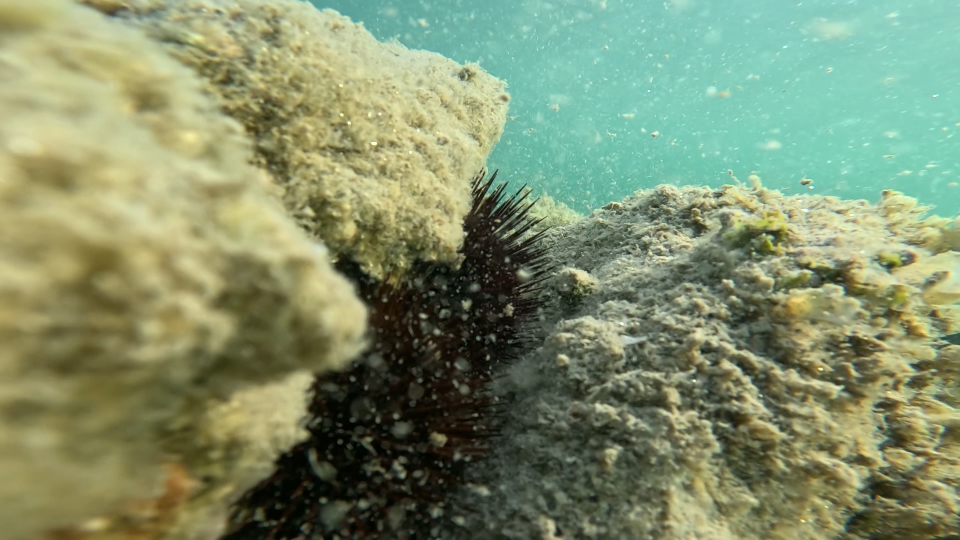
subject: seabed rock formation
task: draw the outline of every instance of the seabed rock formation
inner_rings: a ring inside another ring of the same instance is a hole
[[[344,365],[359,350],[367,313],[347,281],[334,271],[325,248],[304,236],[272,194],[262,173],[246,164],[250,146],[240,128],[203,95],[195,76],[140,33],[110,22],[90,8],[49,0],[0,3],[0,324],[0,537],[18,539],[127,509],[129,501],[160,497],[175,478],[212,475],[215,487],[255,480],[257,464],[233,444],[262,428],[254,421],[235,439],[216,429],[206,441],[220,440],[232,452],[215,473],[206,470],[210,447],[186,432],[205,431],[208,401],[230,400],[233,392],[259,384],[274,384],[301,371],[326,370]],[[299,412],[281,408],[274,408],[295,439]],[[278,451],[293,441],[280,436]]]
[[[437,55],[378,43],[365,30],[342,17],[297,1],[241,2],[0,0],[0,342],[0,539],[25,540],[52,533],[61,538],[215,538],[222,532],[229,502],[270,471],[276,456],[308,435],[300,423],[313,373],[344,367],[361,349],[368,314],[349,283],[332,268],[331,257],[346,253],[362,261],[370,271],[401,270],[413,259],[452,259],[462,236],[461,219],[469,208],[470,181],[503,129],[508,98],[501,83],[475,66],[462,66]]]
[[[242,124],[254,143],[253,163],[269,173],[283,192],[284,203],[297,222],[335,252],[351,256],[372,276],[397,275],[416,261],[454,261],[463,238],[462,221],[470,207],[469,179],[480,169],[503,131],[509,100],[504,84],[474,64],[462,65],[435,53],[410,50],[398,43],[380,43],[363,27],[336,13],[296,0],[82,0],[143,31],[203,78],[206,88],[219,99],[222,110]]]
[[[329,259],[349,255],[375,276],[400,273],[418,261],[453,261],[460,246],[472,177],[502,133],[508,100],[503,83],[475,66],[377,41],[348,19],[290,0],[0,0],[0,382],[0,539],[213,539],[222,533],[229,502],[270,471],[276,456],[307,436],[300,423],[313,373],[342,367],[360,351],[367,313]],[[960,535],[957,442],[960,348],[936,339],[957,331],[955,303],[960,299],[960,237],[953,222],[927,217],[914,200],[886,191],[878,204],[728,186],[717,190],[663,187],[643,192],[550,232],[551,256],[562,268],[549,289],[543,347],[517,365],[497,390],[515,396],[495,452],[471,472],[475,485],[460,496],[469,512],[465,526],[447,532],[460,538],[755,539],[929,540]],[[577,218],[559,213],[547,221],[564,224]]]
[[[886,191],[878,205],[818,196],[784,196],[774,191],[727,186],[717,190],[663,186],[606,206],[583,221],[553,230],[546,239],[561,270],[551,296],[555,305],[552,330],[539,351],[518,364],[504,388],[516,394],[500,449],[474,473],[478,487],[465,504],[479,511],[456,538],[541,538],[767,540],[856,539],[928,540],[959,532],[957,413],[960,349],[935,338],[956,331],[954,303],[960,293],[956,232],[944,219],[928,218],[914,200]]]

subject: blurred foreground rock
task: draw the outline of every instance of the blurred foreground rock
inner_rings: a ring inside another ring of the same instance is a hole
[[[203,91],[197,77],[144,35],[84,6],[53,0],[30,2],[2,0],[0,4],[0,253],[0,515],[0,538],[35,539],[43,530],[109,531],[117,527],[152,536],[177,525],[177,511],[196,494],[224,498],[253,481],[278,453],[301,436],[297,427],[309,372],[339,368],[360,348],[366,312],[349,283],[333,271],[324,246],[306,237],[288,216],[262,172],[246,164],[252,152],[240,125],[223,115]],[[274,400],[270,385],[286,385],[298,392],[293,400]],[[251,406],[250,394],[259,390],[270,399]],[[251,412],[234,428],[237,409]],[[253,441],[247,438],[265,431],[274,434]]]

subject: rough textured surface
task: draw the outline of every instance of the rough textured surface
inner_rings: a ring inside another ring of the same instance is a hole
[[[635,195],[549,234],[557,264],[564,266],[550,295],[560,315],[540,351],[520,363],[503,386],[516,394],[500,449],[476,471],[477,488],[463,497],[477,512],[455,538],[739,539],[774,540],[851,539],[926,540],[959,532],[957,487],[959,450],[953,431],[960,421],[956,376],[960,347],[939,345],[933,337],[956,330],[952,305],[959,271],[944,219],[924,219],[914,200],[889,191],[877,205],[815,196],[788,197],[760,188],[678,189],[667,186]]]
[[[155,39],[165,44],[174,56],[203,76],[211,93],[219,96],[222,109],[243,124],[256,146],[255,164],[268,171],[285,191],[284,202],[297,221],[336,252],[351,255],[371,274],[398,273],[417,260],[454,260],[463,236],[461,223],[469,208],[469,179],[480,169],[503,131],[509,98],[502,83],[475,65],[461,65],[434,53],[409,50],[397,43],[380,44],[365,29],[332,11],[319,11],[308,3],[291,0],[128,0],[119,10],[113,2],[89,0],[91,4],[142,28]]]
[[[490,381],[537,343],[529,338],[531,326],[539,327],[539,292],[552,270],[546,266],[538,235],[526,236],[533,223],[525,195],[505,196],[504,185],[479,173],[474,181],[472,209],[464,223],[465,239],[460,268],[431,264],[417,265],[403,282],[381,283],[364,276],[354,262],[340,261],[336,267],[357,281],[359,294],[371,306],[370,347],[345,371],[318,377],[312,387],[307,426],[311,437],[279,457],[275,471],[237,501],[225,540],[297,539],[302,538],[385,540],[392,539],[427,540],[448,523],[455,523],[460,509],[449,506],[450,496],[463,484],[463,471],[485,454],[492,437],[498,434],[500,402],[489,390]]]
[[[208,400],[228,400],[235,389],[280,378],[297,369],[323,370],[341,366],[358,350],[366,313],[349,284],[334,272],[323,249],[292,224],[260,171],[245,164],[250,152],[241,128],[204,95],[195,75],[142,35],[86,7],[52,0],[28,3],[4,0],[0,1],[0,263],[0,481],[0,521],[4,538],[30,538],[39,531],[126,509],[130,498],[147,498],[161,493],[182,501],[199,458],[191,440],[180,446],[170,433],[207,417]],[[249,466],[238,462],[205,487],[222,487],[241,480]],[[161,459],[180,462],[163,470]]]
[[[279,381],[250,387],[236,392],[227,400],[212,400],[191,424],[177,433],[177,442],[190,457],[189,472],[193,477],[207,479],[203,484],[195,481],[190,494],[172,511],[155,513],[145,524],[130,528],[118,527],[86,540],[111,540],[116,536],[123,537],[210,540],[221,536],[225,527],[228,507],[241,495],[242,491],[270,474],[277,457],[309,436],[303,424],[308,406],[308,391],[315,378],[314,372],[297,371]]]

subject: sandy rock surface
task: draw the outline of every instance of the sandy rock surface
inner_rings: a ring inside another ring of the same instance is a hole
[[[255,144],[253,163],[269,173],[284,192],[284,203],[300,225],[336,252],[354,257],[372,275],[398,274],[416,260],[454,261],[463,236],[462,220],[469,209],[470,179],[481,169],[504,128],[509,99],[504,83],[474,64],[462,65],[435,53],[407,49],[398,43],[379,43],[366,29],[331,10],[318,10],[309,3],[293,0],[128,0],[119,9],[114,1],[87,0],[92,5],[139,28],[163,45],[172,55],[199,73],[226,113],[241,123]]]
[[[111,527],[110,515],[132,515],[142,528],[165,527],[170,511],[201,487],[227,492],[254,479],[293,436],[281,436],[272,453],[235,442],[207,410],[238,399],[234,394],[268,384],[299,384],[287,378],[299,373],[340,367],[359,350],[367,313],[348,282],[333,271],[326,249],[293,223],[261,171],[246,164],[252,151],[240,125],[220,112],[195,75],[141,33],[86,7],[63,1],[0,2],[0,302],[0,538],[35,538],[40,531],[81,524],[92,531]],[[302,392],[293,405],[279,401],[274,413],[284,417],[283,434],[295,430],[303,409]],[[275,420],[273,414],[250,414],[247,432],[256,433]],[[213,449],[224,455],[217,470],[207,467]],[[181,432],[209,432],[204,446]]]
[[[786,196],[767,190],[728,186],[718,190],[663,186],[606,206],[583,221],[554,230],[547,239],[561,271],[546,298],[556,309],[543,348],[516,366],[505,386],[518,400],[508,413],[502,447],[475,470],[477,486],[465,497],[472,512],[456,538],[738,539],[775,540],[844,539],[926,539],[958,532],[958,449],[950,434],[960,417],[956,379],[958,349],[934,338],[955,331],[956,253],[950,250],[955,230],[943,219],[926,219],[914,200],[887,191],[878,204],[812,196]]]

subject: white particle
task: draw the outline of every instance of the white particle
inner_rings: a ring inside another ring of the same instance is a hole
[[[397,438],[402,439],[409,435],[413,431],[413,427],[412,423],[408,422],[396,422],[390,429],[392,435]]]
[[[432,445],[439,447],[443,447],[448,441],[448,437],[442,433],[436,432],[432,432],[429,437],[429,440]]]
[[[315,448],[310,448],[307,453],[308,461],[314,474],[323,481],[331,482],[336,478],[337,470],[329,461],[319,461],[316,450]]]

